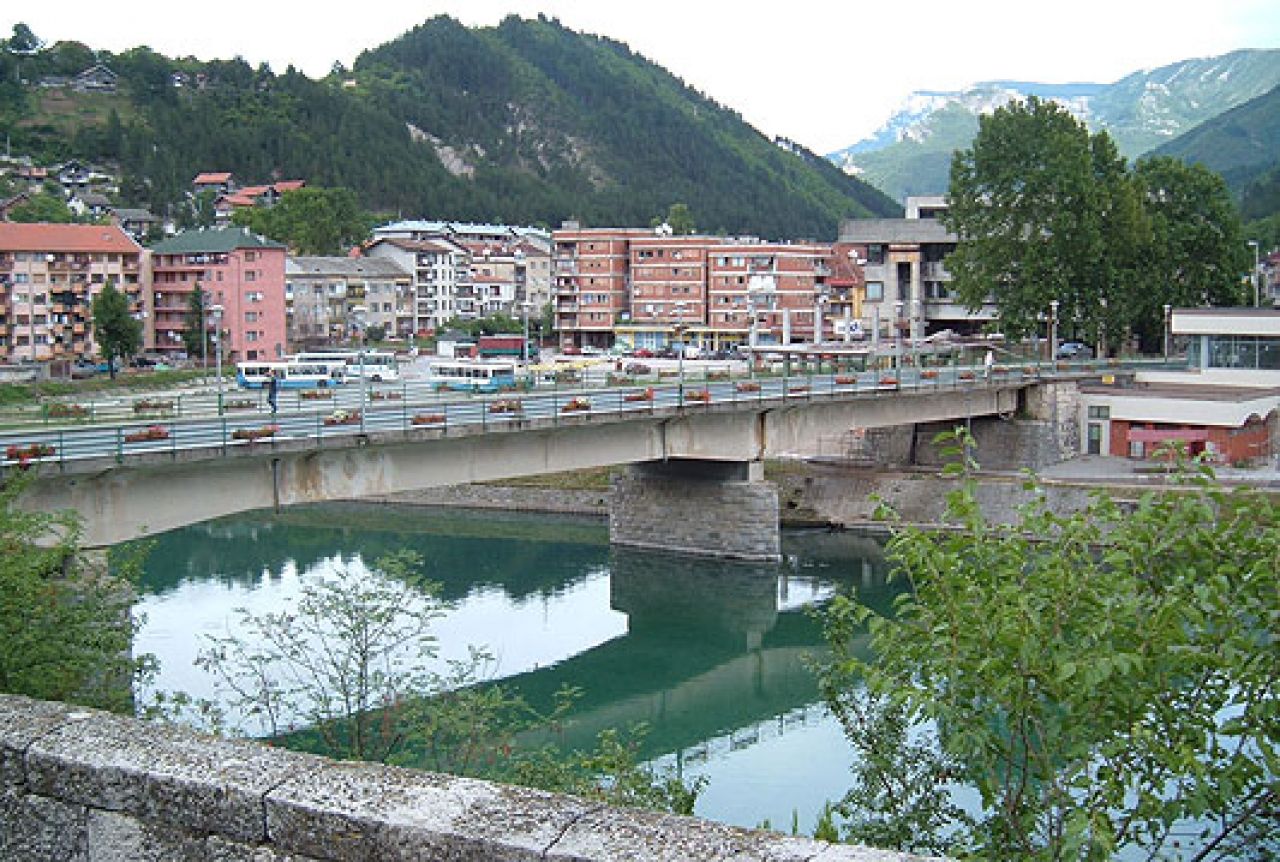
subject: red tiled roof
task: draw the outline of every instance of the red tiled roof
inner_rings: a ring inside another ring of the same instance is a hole
[[[140,245],[116,225],[84,225],[37,223],[0,223],[0,250],[11,252],[83,252],[138,253],[142,250]]]
[[[257,205],[254,197],[246,195],[242,193],[221,196],[216,203],[236,207],[253,207]]]
[[[248,186],[240,188],[236,194],[243,197],[254,198],[265,194],[273,188],[268,185],[259,185],[255,186]]]
[[[289,191],[296,191],[306,186],[306,180],[289,180],[276,182],[274,186],[277,192],[282,193]]]
[[[220,184],[228,182],[231,178],[232,174],[229,172],[208,172],[199,174],[193,181],[193,185],[216,184]]]

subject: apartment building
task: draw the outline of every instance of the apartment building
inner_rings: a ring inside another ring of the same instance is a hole
[[[363,250],[366,258],[390,260],[410,275],[411,285],[408,312],[401,320],[408,323],[408,330],[397,330],[400,335],[425,335],[443,328],[451,320],[459,315],[457,303],[459,294],[471,296],[469,251],[455,241],[443,238],[430,239],[380,238],[373,241]]]
[[[838,245],[852,251],[865,273],[865,296],[860,317],[862,326],[874,339],[899,336],[917,339],[946,328],[962,334],[974,334],[996,316],[994,304],[973,313],[958,302],[950,285],[951,277],[945,266],[945,257],[955,249],[958,239],[938,219],[946,210],[945,197],[914,197],[908,199],[905,219],[847,219],[840,223]]]
[[[756,239],[706,236],[673,236],[658,229],[582,229],[571,227],[555,232],[553,268],[556,281],[556,322],[564,345],[607,347],[615,340],[631,348],[661,349],[675,342],[712,351],[754,344],[786,344],[818,338],[843,340],[860,334],[852,321],[861,301],[861,278],[846,249],[823,243],[770,243]]]
[[[370,327],[378,327],[388,334],[406,333],[412,330],[410,315],[413,295],[411,275],[394,260],[384,258],[308,256],[286,258],[285,297],[289,351],[332,345],[348,341]]]
[[[286,354],[287,332],[285,301],[285,246],[238,228],[187,231],[151,247],[153,305],[146,347],[161,352],[176,353],[184,349],[182,337],[193,290],[205,291],[207,309],[219,308],[224,357],[228,362],[276,359]]]
[[[93,336],[92,301],[109,282],[128,297],[130,310],[141,319],[149,315],[146,251],[117,226],[0,223],[0,353],[7,362],[42,361],[59,358],[96,357],[99,348]]]

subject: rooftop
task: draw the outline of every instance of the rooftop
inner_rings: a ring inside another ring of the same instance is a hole
[[[839,243],[880,243],[884,244],[903,243],[958,243],[958,237],[947,230],[943,223],[935,219],[848,219],[841,221],[839,229]]]
[[[0,250],[12,252],[70,252],[77,253],[96,252],[138,254],[142,250],[137,242],[117,226],[38,223],[6,223],[0,223]]]
[[[301,256],[288,258],[286,262],[286,273],[290,275],[343,276],[347,277],[358,276],[389,278],[408,278],[409,274],[392,259],[362,257],[358,258],[323,256]]]
[[[227,252],[242,248],[284,249],[284,245],[256,235],[243,228],[237,227],[216,229],[189,230],[150,246],[151,250],[157,254],[170,254]]]

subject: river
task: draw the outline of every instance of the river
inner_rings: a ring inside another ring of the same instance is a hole
[[[784,561],[777,565],[741,564],[626,551],[609,547],[606,525],[594,519],[361,504],[332,504],[233,517],[156,536],[142,579],[136,652],[157,655],[161,669],[154,688],[217,699],[213,679],[192,663],[207,636],[234,631],[237,607],[259,613],[286,608],[306,579],[325,576],[363,577],[377,558],[405,548],[422,555],[426,577],[439,583],[448,610],[432,627],[441,647],[436,662],[465,657],[469,646],[484,646],[497,658],[495,671],[537,704],[565,683],[584,691],[567,731],[568,743],[587,747],[599,730],[644,722],[649,728],[644,756],[691,777],[708,779],[695,813],[703,817],[749,827],[769,821],[775,828],[811,830],[824,802],[838,799],[849,784],[850,751],[836,723],[825,711],[804,660],[823,651],[819,625],[810,612],[844,586],[856,585],[865,599],[887,610],[893,597],[879,543],[859,534],[810,531],[783,534]]]

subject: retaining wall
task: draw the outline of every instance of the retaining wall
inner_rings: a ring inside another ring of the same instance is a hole
[[[765,832],[743,830],[695,819],[611,808],[571,797],[435,774],[368,764],[338,762],[243,741],[204,736],[181,727],[156,725],[73,706],[0,695],[0,859],[32,862],[296,862],[367,860],[378,862],[500,860],[560,860],[580,862],[627,860],[732,860],[746,862],[904,862],[915,857],[865,848],[827,844]]]

